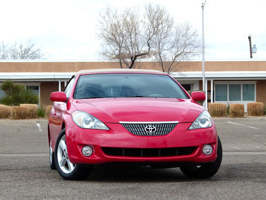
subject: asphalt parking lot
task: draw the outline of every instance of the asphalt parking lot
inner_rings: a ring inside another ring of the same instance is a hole
[[[99,168],[95,169],[89,179],[84,181],[64,181],[55,170],[50,170],[48,160],[47,120],[42,119],[36,120],[0,120],[0,199],[159,199],[255,199],[265,199],[266,193],[266,118],[252,118],[236,119],[224,118],[222,119],[215,119],[216,126],[223,145],[224,155],[222,164],[220,170],[213,178],[206,180],[191,180],[187,178],[180,172],[178,168],[164,169],[149,169],[145,168],[135,169],[105,169]]]

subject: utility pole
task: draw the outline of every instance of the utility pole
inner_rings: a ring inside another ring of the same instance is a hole
[[[249,34],[248,38],[249,42],[250,58],[253,58],[253,53],[257,53],[257,49],[256,45],[253,45],[253,48],[252,45],[251,37]]]
[[[251,40],[251,36],[250,35],[248,36],[249,44],[250,54],[250,58],[253,58],[252,51],[252,45]]]
[[[204,4],[203,2],[201,8],[202,6],[202,86],[204,93],[205,91],[205,96],[206,98],[203,104],[203,106],[206,110],[207,108],[207,93],[205,77],[205,51],[204,34],[204,9],[206,1],[207,0],[205,0]]]

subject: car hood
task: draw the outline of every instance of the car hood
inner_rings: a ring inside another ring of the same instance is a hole
[[[104,99],[92,99],[74,100],[73,104],[77,111],[78,110],[86,112],[106,123],[118,123],[122,121],[133,122],[148,122],[179,121],[180,123],[193,122],[199,115],[204,109],[199,105],[195,103],[190,100],[162,98],[106,98]]]

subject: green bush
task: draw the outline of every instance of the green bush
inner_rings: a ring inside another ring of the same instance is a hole
[[[38,108],[38,117],[42,117],[40,118],[46,117],[46,109],[45,108],[41,106],[41,107]]]
[[[229,117],[230,109],[230,105],[228,103],[227,110],[227,114]]]
[[[46,105],[45,111],[46,109],[45,115],[48,119],[49,115],[49,114],[52,108],[52,105],[48,105],[47,107]]]
[[[24,90],[21,92],[20,105],[21,103],[34,104],[38,104],[38,96],[35,94],[34,93],[32,90]]]
[[[6,96],[1,99],[0,98],[0,103],[5,105],[14,106],[18,106],[18,105],[27,103],[28,104],[38,104],[38,96],[33,93],[34,92],[30,90],[26,90],[24,86],[18,84],[14,84],[14,83],[10,81],[7,81],[2,84],[1,89],[5,92]]]

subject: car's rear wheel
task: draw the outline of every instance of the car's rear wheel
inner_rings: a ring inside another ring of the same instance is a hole
[[[220,140],[218,136],[218,143],[217,154],[217,158],[214,162],[210,163],[200,164],[195,164],[187,165],[180,167],[181,170],[187,177],[192,178],[198,178],[205,179],[214,176],[220,167],[222,160],[222,145]]]
[[[67,180],[80,179],[84,179],[88,177],[92,170],[92,168],[88,168],[80,165],[81,164],[75,164],[70,161],[68,157],[67,144],[66,145],[65,134],[65,130],[63,130],[58,137],[56,144],[54,157],[55,163],[56,168],[61,177]]]

